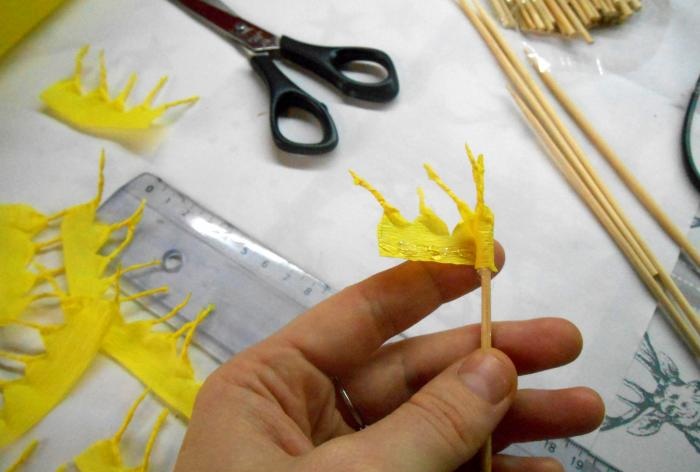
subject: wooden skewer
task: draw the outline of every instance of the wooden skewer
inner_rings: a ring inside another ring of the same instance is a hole
[[[523,20],[524,25],[527,29],[531,30],[535,30],[536,26],[534,20],[531,16],[529,10],[525,8],[521,5],[518,9],[517,12]]]
[[[491,5],[499,20],[503,25],[507,27],[512,27],[508,24],[508,20],[505,14],[505,10],[501,1],[502,0],[490,0]]]
[[[656,220],[663,229],[681,248],[690,258],[696,266],[700,268],[700,254],[640,183],[629,170],[613,150],[558,84],[550,73],[534,65],[542,80],[563,107],[607,161],[640,202]]]
[[[509,78],[519,92],[534,110],[564,154],[592,192],[600,202],[628,240],[653,276],[658,276],[662,285],[669,290],[686,316],[695,327],[700,330],[700,320],[690,304],[668,274],[644,240],[625,215],[622,209],[593,168],[582,149],[568,130],[525,68],[507,43],[494,23],[477,2],[476,7],[479,15],[486,27],[485,38],[489,38],[493,46],[487,43]]]
[[[584,39],[588,43],[590,44],[594,41],[588,32],[574,12],[571,9],[566,1],[567,0],[556,0],[562,10],[575,29]]]
[[[528,73],[507,44],[497,28],[477,2],[476,7],[479,15],[463,0],[459,0],[463,10],[491,50],[513,85],[543,125],[549,135],[599,204],[604,208],[607,216],[612,219],[618,231],[622,233],[637,258],[642,261],[646,272],[654,279],[657,275],[663,287],[671,292],[688,319],[697,327],[697,316],[641,237],[628,220],[615,200],[590,165],[582,150],[558,117]],[[655,285],[652,290],[653,294],[664,293],[660,286]],[[659,303],[666,303],[661,298]]]
[[[555,0],[544,0],[547,5],[554,16],[558,27],[560,32],[566,36],[572,36],[576,31],[569,21],[564,13],[558,4]]]
[[[587,29],[603,24],[608,24],[621,22],[641,8],[640,0],[489,0],[496,16],[502,25],[509,28],[518,28],[525,32],[544,33],[550,33],[557,31],[566,36],[572,36],[577,33],[588,43],[594,42]]]
[[[507,44],[495,25],[477,2],[476,6],[479,13],[479,17],[467,6],[465,0],[460,0],[461,4],[467,8],[466,13],[482,36],[506,74],[518,92],[531,106],[559,147],[563,150],[573,166],[589,187],[597,190],[594,194],[619,227],[621,231],[635,249],[649,271],[656,276],[656,269],[638,242],[641,238],[636,231],[625,217],[620,206],[585,159],[579,159],[577,155],[583,155],[583,151],[575,141],[524,67]]]
[[[561,151],[547,134],[542,125],[525,103],[513,90],[509,88],[511,94],[527,120],[555,163],[559,168],[574,189],[578,193],[611,236],[645,284],[659,302],[672,325],[696,357],[700,358],[700,335],[692,329],[657,283],[653,277],[645,268],[628,243],[612,221],[590,192],[578,177],[573,169],[567,162]]]
[[[544,0],[534,0],[536,6],[545,20],[553,25],[554,25],[555,19],[552,13],[544,2]]]
[[[590,20],[589,16],[587,12],[579,2],[578,0],[568,0],[569,5],[578,17],[584,26],[588,27],[590,24]]]
[[[585,11],[591,22],[596,22],[600,19],[600,15],[594,6],[592,5],[591,0],[577,0],[581,6]]]
[[[639,10],[642,8],[641,3],[639,0],[630,0],[630,4],[633,9],[638,11]]]
[[[615,15],[617,15],[617,11],[614,6],[612,2],[612,0],[601,0],[601,2],[603,6],[603,16],[605,17],[609,17]]]
[[[482,351],[492,348],[491,299],[491,271],[487,268],[478,269],[481,283],[481,334],[480,338]],[[486,442],[482,447],[480,451],[481,467],[482,472],[491,472],[492,468],[492,439],[490,435]]]
[[[545,25],[539,13],[532,2],[527,2],[522,4],[521,8],[525,8],[529,15],[532,19],[535,25],[535,29],[542,31],[545,29]]]

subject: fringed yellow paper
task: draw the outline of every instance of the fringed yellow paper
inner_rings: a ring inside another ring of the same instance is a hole
[[[97,195],[94,199],[86,203],[75,206],[65,211],[61,224],[61,237],[65,269],[68,286],[68,293],[72,296],[102,297],[109,286],[115,282],[115,276],[102,277],[109,263],[131,242],[136,227],[142,215],[145,203],[143,201],[132,215],[120,222],[112,224],[105,224],[98,221],[96,215],[103,193],[105,156],[103,151],[100,157]],[[122,228],[126,228],[126,235],[120,244],[107,256],[100,253],[112,234]]]
[[[98,351],[103,337],[111,321],[118,313],[118,305],[111,301],[91,299],[84,297],[70,297],[62,296],[61,305],[65,320],[61,326],[36,326],[43,340],[45,352],[36,355],[0,352],[0,357],[9,360],[24,364],[24,375],[20,378],[0,383],[0,390],[3,395],[3,404],[0,410],[0,448],[16,440],[38,422],[66,396],[90,364]]]
[[[162,318],[127,322],[120,316],[115,319],[103,342],[102,350],[128,370],[171,408],[186,419],[190,418],[196,395],[201,385],[195,378],[188,354],[188,348],[198,325],[210,314],[214,307],[210,306],[201,311],[193,321],[184,324],[176,332],[154,331],[153,327],[173,317],[184,307],[188,300],[187,299]],[[184,340],[178,353],[177,343],[183,335]]]
[[[99,84],[95,89],[85,92],[81,78],[84,58],[90,47],[85,45],[77,54],[74,72],[71,77],[56,82],[41,93],[41,98],[50,110],[62,119],[75,126],[87,129],[140,130],[149,128],[168,109],[181,105],[195,103],[199,98],[195,96],[170,102],[153,107],[152,102],[167,81],[167,77],[162,77],[141,103],[128,109],[126,102],[137,80],[137,74],[132,74],[124,88],[114,98],[110,94],[103,52],[100,56],[100,67]]]
[[[146,445],[142,461],[137,467],[129,467],[125,466],[120,444],[121,440],[127,428],[135,415],[136,410],[147,394],[147,389],[130,408],[119,430],[111,438],[98,441],[74,458],[74,462],[80,472],[148,472],[150,456],[158,434],[168,415],[168,409],[162,410],[154,425]],[[67,470],[63,466],[60,470]]]
[[[188,354],[195,330],[214,308],[206,307],[193,321],[186,323],[176,331],[160,331],[153,328],[175,316],[187,300],[163,318],[126,322],[120,310],[120,303],[167,290],[159,286],[121,299],[119,284],[121,275],[127,271],[153,266],[157,261],[137,265],[106,275],[107,266],[131,241],[144,208],[145,201],[127,218],[117,223],[107,224],[97,221],[97,210],[103,193],[105,156],[103,152],[100,159],[97,195],[91,201],[67,209],[51,217],[47,217],[24,205],[0,205],[0,328],[15,325],[35,330],[41,335],[44,351],[38,354],[0,351],[0,359],[24,368],[23,375],[14,379],[0,380],[3,402],[0,408],[0,448],[14,441],[39,421],[67,395],[100,350],[113,358],[142,382],[177,414],[188,419],[201,383],[196,380]],[[35,323],[24,320],[21,316],[26,307],[39,298],[52,298],[58,301],[63,315],[63,323],[52,325]],[[64,267],[51,270],[45,269],[33,260],[37,252],[46,248],[61,249]],[[60,237],[42,242],[33,241],[51,222],[60,219]],[[101,454],[116,443],[107,441],[98,446],[80,460],[107,458]],[[93,469],[88,463],[82,470],[146,470],[147,461],[136,469],[117,468],[118,462],[107,461],[116,468]],[[52,289],[48,292],[34,293],[33,288],[40,282],[48,282]],[[67,287],[63,289],[56,278],[64,275]],[[113,243],[117,246],[107,254],[103,254],[107,245]]]
[[[471,151],[467,146],[467,153],[471,163],[473,178],[476,189],[476,204],[474,211],[450,189],[429,165],[424,165],[429,179],[436,183],[454,202],[460,215],[460,220],[451,233],[446,223],[430,208],[426,205],[422,189],[418,188],[419,202],[419,216],[412,222],[408,220],[373,187],[358,175],[351,171],[355,183],[369,191],[382,207],[384,211],[377,229],[378,242],[380,255],[419,261],[431,261],[456,264],[471,265],[478,269],[487,268],[495,272],[493,232],[494,232],[494,215],[484,202],[484,167],[483,156],[474,157]]]
[[[93,360],[112,321],[119,313],[119,301],[116,296],[109,298],[104,295],[110,284],[117,284],[120,273],[103,278],[106,263],[128,244],[129,236],[106,258],[99,253],[112,231],[125,225],[131,232],[140,215],[139,210],[122,222],[110,226],[95,222],[95,213],[102,191],[104,154],[100,162],[100,174],[97,198],[83,205],[79,205],[57,214],[54,218],[61,218],[61,237],[38,244],[32,242],[31,237],[46,226],[48,220],[35,211],[23,206],[6,206],[2,218],[5,228],[23,230],[23,238],[10,238],[12,250],[25,249],[24,253],[9,255],[10,273],[1,272],[3,279],[12,280],[14,276],[27,280],[21,288],[32,287],[38,278],[48,281],[53,288],[52,292],[42,293],[40,298],[52,297],[59,301],[64,321],[56,325],[36,324],[21,319],[16,309],[9,313],[14,317],[0,320],[0,326],[18,325],[35,330],[40,334],[44,350],[37,355],[11,351],[0,351],[0,358],[23,368],[23,376],[0,381],[3,402],[0,408],[0,448],[13,442],[38,422],[66,396]],[[37,247],[52,246],[62,243],[66,276],[69,281],[69,291],[62,290],[54,275],[57,271],[49,271],[39,266],[38,272],[28,275],[27,267]],[[3,291],[0,304],[18,299],[12,291],[9,295]],[[29,302],[40,296],[31,295]],[[15,234],[7,231],[1,234]]]
[[[0,323],[16,320],[25,309],[38,296],[30,294],[39,279],[36,272],[29,270],[29,265],[42,245],[33,241],[34,237],[47,227],[49,219],[29,206],[20,204],[0,205]]]

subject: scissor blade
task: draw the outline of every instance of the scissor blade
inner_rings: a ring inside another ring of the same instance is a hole
[[[279,49],[279,38],[265,30],[239,17],[221,2],[214,0],[207,1],[199,0],[171,0],[196,16],[202,23],[254,53],[269,51]]]

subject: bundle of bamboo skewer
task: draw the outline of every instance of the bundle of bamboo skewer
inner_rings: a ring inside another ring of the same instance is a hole
[[[641,0],[490,0],[494,12],[501,24],[508,28],[516,28],[526,32],[549,34],[557,33],[567,37],[579,35],[590,44],[593,40],[588,30],[595,27],[620,23],[624,21],[636,11],[641,10]]]
[[[525,67],[510,47],[496,25],[476,0],[459,0],[460,5],[471,22],[481,36],[510,81],[509,89],[516,103],[554,161],[574,189],[586,203],[626,257],[650,292],[656,299],[672,325],[696,357],[700,359],[700,318],[623,211],[612,194],[592,166],[583,150],[559,116]],[[659,224],[690,258],[696,266],[700,267],[700,255],[651,198],[568,98],[556,84],[548,71],[536,67],[542,79],[617,172],[630,189],[656,219]]]

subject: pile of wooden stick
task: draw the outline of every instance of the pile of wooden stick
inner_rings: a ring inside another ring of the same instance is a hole
[[[490,0],[493,9],[495,14],[503,26],[510,28],[516,28],[528,32],[551,34],[557,33],[567,37],[579,35],[587,42],[591,44],[593,40],[588,30],[594,27],[619,23],[624,21],[636,11],[641,10],[641,0]]]
[[[510,90],[518,106],[554,161],[572,186],[585,202],[619,247],[651,293],[656,299],[671,323],[696,357],[700,359],[700,319],[694,310],[638,232],[592,166],[583,150],[554,109],[531,75],[509,46],[496,25],[476,0],[459,0],[460,5],[491,51],[510,81]],[[549,72],[541,68],[535,67],[543,81],[631,190],[673,240],[679,245],[696,267],[700,267],[700,255],[679,229],[668,218],[610,148],[557,85]]]

